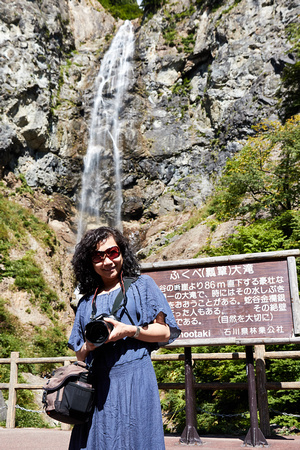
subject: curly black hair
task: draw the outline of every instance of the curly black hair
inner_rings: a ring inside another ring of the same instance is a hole
[[[111,236],[114,238],[120,250],[123,257],[122,276],[137,277],[140,273],[140,266],[128,240],[120,231],[114,228],[104,226],[88,231],[76,246],[74,255],[72,259],[72,264],[76,279],[78,283],[77,288],[81,294],[89,294],[95,291],[98,286],[101,290],[103,287],[102,277],[95,272],[92,262],[92,254],[97,248],[98,243],[101,242]]]

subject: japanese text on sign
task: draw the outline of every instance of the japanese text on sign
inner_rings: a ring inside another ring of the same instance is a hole
[[[292,316],[288,276],[287,265],[286,261],[272,261],[249,264],[232,264],[216,266],[188,268],[176,270],[167,270],[148,273],[157,283],[161,291],[165,294],[177,322],[182,331],[177,344],[182,339],[203,339],[218,338],[237,337],[247,338],[272,337],[291,337],[293,333]]]

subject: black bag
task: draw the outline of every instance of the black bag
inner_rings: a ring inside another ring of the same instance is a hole
[[[93,411],[95,391],[90,381],[91,375],[90,371],[84,362],[79,361],[69,365],[61,367],[55,371],[44,387],[43,396],[42,400],[44,404],[45,411],[48,416],[58,421],[70,424],[79,424],[87,422]]]

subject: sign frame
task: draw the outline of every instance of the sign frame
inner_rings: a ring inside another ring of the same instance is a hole
[[[206,338],[178,338],[172,343],[165,347],[177,347],[214,346],[233,345],[248,345],[271,344],[300,343],[300,305],[298,284],[297,277],[296,262],[295,258],[300,256],[300,250],[297,249],[279,251],[222,256],[190,259],[186,260],[162,261],[141,264],[141,273],[145,273],[151,276],[151,272],[158,272],[170,270],[190,269],[203,268],[224,265],[224,264],[231,265],[237,263],[243,264],[276,261],[286,261],[291,306],[292,322],[292,337],[278,337],[272,338],[264,336],[257,338],[235,336],[216,338],[212,337]]]

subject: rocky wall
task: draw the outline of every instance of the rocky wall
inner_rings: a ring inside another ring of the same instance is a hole
[[[228,0],[215,10],[209,8],[211,2],[177,1],[171,0],[152,17],[134,23],[136,35],[134,70],[130,88],[121,111],[120,149],[122,153],[123,203],[123,220],[127,221],[154,218],[169,213],[199,208],[210,193],[227,159],[240,149],[247,136],[253,133],[252,125],[266,118],[278,119],[278,90],[284,65],[295,62],[285,28],[297,20],[300,12],[299,4],[294,0]],[[9,172],[22,173],[32,188],[42,188],[49,196],[54,193],[70,198],[75,206],[79,197],[84,154],[87,148],[90,118],[94,95],[94,82],[104,54],[121,21],[116,21],[105,11],[97,0],[75,0],[9,1],[0,0],[0,108],[1,114],[0,137],[0,177],[6,177]]]

